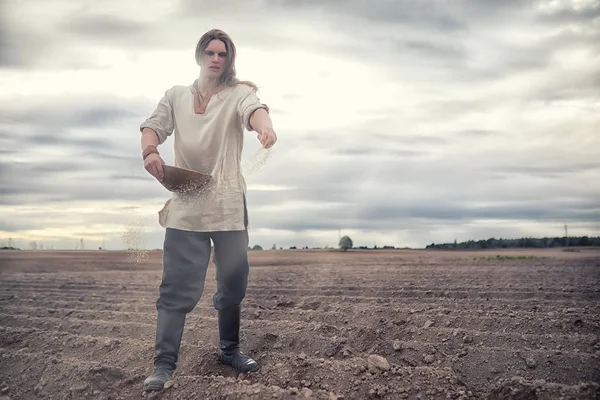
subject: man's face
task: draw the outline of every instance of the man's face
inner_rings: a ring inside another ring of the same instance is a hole
[[[224,43],[219,40],[212,40],[203,53],[201,57],[201,65],[204,75],[214,79],[218,78],[223,74],[227,61],[228,54]]]

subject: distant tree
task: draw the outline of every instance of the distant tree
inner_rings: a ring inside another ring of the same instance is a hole
[[[273,244],[272,249],[272,250],[276,250],[277,248],[276,249],[276,244]]]
[[[259,245],[254,245],[252,248],[252,250],[263,250],[263,248]]]
[[[499,238],[501,239],[490,238],[486,240],[479,240],[477,241],[471,240],[459,243],[447,243],[437,244],[433,243],[425,248],[446,249],[454,248],[465,249],[481,249],[504,248],[547,248],[573,246],[577,246],[588,247],[593,246],[595,247],[600,246],[600,237],[595,237],[583,236],[581,237],[551,237],[535,238],[529,237],[510,239]]]
[[[341,238],[339,242],[339,248],[345,250],[343,251],[347,251],[347,249],[349,249],[353,248],[353,242],[350,237],[346,235]]]

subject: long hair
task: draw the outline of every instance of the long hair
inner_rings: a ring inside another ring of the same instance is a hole
[[[200,58],[212,40],[219,40],[223,42],[226,48],[228,56],[223,73],[219,79],[219,84],[223,84],[227,86],[235,86],[240,83],[248,85],[257,90],[257,86],[253,82],[247,81],[241,81],[237,78],[235,65],[236,55],[236,48],[230,36],[220,29],[212,29],[205,33],[200,39],[196,47],[195,56],[197,65],[200,65]]]

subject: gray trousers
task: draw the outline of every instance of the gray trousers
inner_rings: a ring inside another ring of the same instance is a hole
[[[191,312],[203,295],[206,275],[211,253],[211,239],[214,244],[214,258],[216,262],[216,270],[217,290],[213,297],[214,308],[218,310],[241,304],[246,293],[249,271],[249,266],[247,254],[248,240],[248,231],[192,232],[167,228],[164,241],[163,272],[162,281],[159,288],[159,297],[156,302],[156,309],[186,313]]]
[[[193,232],[167,228],[164,241],[163,274],[156,306],[157,310],[173,311],[186,314],[193,310],[203,294],[206,274],[211,254],[211,239],[214,244],[214,259],[216,263],[216,270],[217,290],[213,297],[214,309],[221,310],[228,307],[240,305],[246,294],[249,271],[247,251],[249,240],[247,228],[248,224],[247,210],[245,206],[244,223],[246,229],[239,231]]]
[[[213,306],[219,311],[220,333],[221,339],[237,339],[239,328],[239,307],[246,294],[249,271],[247,251],[249,239],[247,230],[248,222],[246,211],[244,221],[245,229],[240,231],[196,232],[167,228],[164,241],[163,272],[156,307],[158,312],[154,363],[176,368],[186,315],[193,310],[203,295],[207,270],[211,254],[211,239],[214,244],[214,258],[216,265],[217,290],[213,297]],[[222,319],[230,322],[222,333],[221,325]]]

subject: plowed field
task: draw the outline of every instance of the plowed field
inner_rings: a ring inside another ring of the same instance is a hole
[[[577,252],[550,250],[430,251],[412,250],[335,252],[302,250],[252,251],[250,281],[242,317],[242,350],[261,363],[260,371],[240,377],[216,359],[217,322],[211,299],[216,287],[214,265],[209,266],[204,297],[188,317],[174,386],[159,394],[142,394],[142,382],[151,370],[156,316],[155,303],[162,272],[162,252],[152,252],[140,263],[124,251],[0,251],[0,399],[132,399],[136,398],[199,399],[243,398],[388,399],[600,399],[600,249],[581,249]]]

